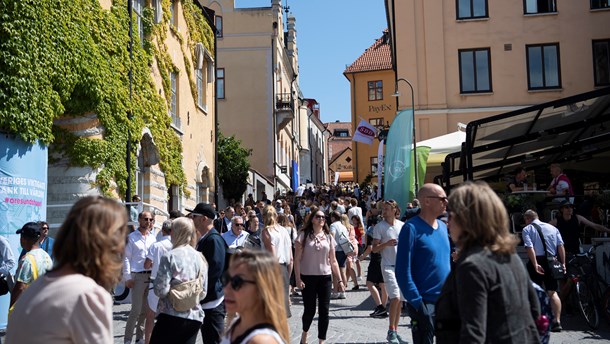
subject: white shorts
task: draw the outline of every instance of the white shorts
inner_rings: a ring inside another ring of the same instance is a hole
[[[149,285],[149,290],[147,298],[148,305],[151,310],[156,313],[157,313],[157,309],[159,297],[156,296],[153,289],[153,284],[152,281]]]
[[[402,294],[398,285],[397,280],[395,274],[395,266],[383,266],[382,272],[384,280],[384,284],[387,293],[390,300],[392,299],[399,298],[403,301],[406,301]]]

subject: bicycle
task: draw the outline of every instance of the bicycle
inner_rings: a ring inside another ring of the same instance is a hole
[[[584,318],[590,328],[594,330],[599,327],[599,313],[596,305],[598,302],[594,291],[600,286],[596,280],[595,265],[591,250],[587,253],[577,254],[570,257],[567,264],[568,274],[568,278],[567,283],[572,283],[570,290],[572,304],[574,304]]]

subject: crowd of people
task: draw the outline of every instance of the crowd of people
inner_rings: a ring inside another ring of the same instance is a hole
[[[364,278],[375,305],[370,317],[388,319],[387,343],[406,343],[398,331],[401,313],[409,314],[413,343],[468,343],[472,342],[513,343],[548,342],[549,331],[561,331],[561,301],[558,292],[561,281],[550,274],[548,255],[556,258],[565,268],[566,254],[580,252],[576,231],[582,223],[603,232],[610,230],[573,213],[573,204],[566,199],[560,206],[560,216],[550,223],[541,222],[535,210],[527,210],[522,238],[529,259],[526,267],[515,251],[520,239],[509,231],[509,216],[499,196],[484,182],[468,182],[453,189],[449,196],[437,184],[423,184],[414,201],[402,207],[393,200],[384,200],[375,188],[361,188],[356,184],[297,188],[296,192],[255,201],[251,194],[245,201],[217,210],[213,204],[199,203],[185,215],[174,211],[158,233],[154,233],[155,215],[149,211],[128,214],[118,202],[102,197],[85,197],[74,205],[54,240],[48,236],[48,223],[26,223],[19,231],[23,251],[15,261],[7,241],[0,237],[1,273],[5,275],[17,264],[6,338],[6,343],[43,342],[113,343],[111,288],[122,278],[131,290],[131,306],[124,332],[124,343],[153,343],[195,343],[200,332],[204,343],[289,343],[288,320],[291,315],[291,297],[301,296],[303,304],[301,343],[308,343],[308,334],[317,312],[318,341],[323,344],[328,336],[330,305],[332,299],[344,299],[350,290],[359,290]],[[129,234],[128,218],[137,219],[138,226]],[[34,339],[26,329],[34,324],[40,329]],[[368,259],[368,271],[363,271],[361,261]],[[547,301],[552,312],[543,312]]]

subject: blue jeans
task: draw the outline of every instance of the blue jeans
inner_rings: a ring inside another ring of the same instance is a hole
[[[414,344],[432,344],[434,339],[434,328],[435,308],[435,304],[423,301],[419,309],[415,309],[409,302],[408,304],[409,316],[411,317],[412,335]]]

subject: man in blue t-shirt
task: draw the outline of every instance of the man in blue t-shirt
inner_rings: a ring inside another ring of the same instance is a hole
[[[445,211],[448,199],[443,189],[435,184],[425,184],[418,193],[421,209],[420,214],[407,222],[399,233],[395,272],[399,287],[408,304],[411,320],[413,340],[415,344],[424,343],[433,343],[434,331],[435,302],[440,294],[444,282],[450,271],[450,251],[447,226],[436,218]]]

